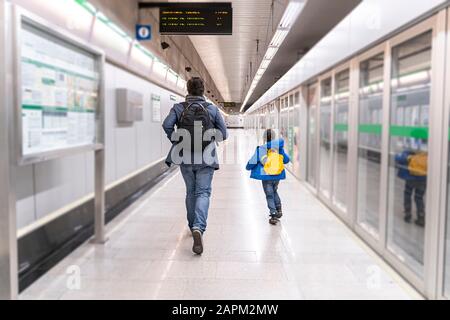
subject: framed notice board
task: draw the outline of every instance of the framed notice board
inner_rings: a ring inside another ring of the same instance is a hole
[[[104,57],[103,52],[67,34],[62,30],[21,9],[16,8],[14,26],[14,34],[16,69],[15,76],[16,80],[17,130],[18,158],[19,164],[25,164],[38,162],[85,150],[94,150],[102,147],[104,122],[103,117],[104,90],[103,79]]]
[[[162,112],[161,107],[161,98],[159,95],[153,94],[151,96],[152,116],[152,121],[155,122],[160,122],[162,121],[162,117],[161,112]]]

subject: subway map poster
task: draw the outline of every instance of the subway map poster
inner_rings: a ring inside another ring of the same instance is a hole
[[[96,114],[99,103],[100,77],[98,70],[98,63],[94,55],[58,38],[48,34],[29,24],[23,22],[21,36],[21,53],[20,62],[21,76],[22,154],[25,157],[77,147],[92,145],[96,143]]]

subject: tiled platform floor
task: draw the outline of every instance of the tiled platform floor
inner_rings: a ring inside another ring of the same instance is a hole
[[[281,185],[280,190],[284,205],[285,216],[281,224],[276,227],[269,225],[265,201],[260,182],[250,180],[244,169],[246,154],[240,156],[236,164],[223,165],[221,170],[215,176],[208,231],[205,237],[205,253],[201,258],[191,253],[192,241],[185,222],[184,199],[185,188],[181,176],[177,173],[137,202],[108,226],[109,241],[104,247],[86,243],[20,295],[22,299],[408,299],[421,298],[405,282],[388,267],[357,238],[297,180],[291,176]],[[235,135],[241,135],[241,147],[246,133],[237,131]]]

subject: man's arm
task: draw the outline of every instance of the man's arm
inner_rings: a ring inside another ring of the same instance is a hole
[[[165,120],[164,121],[162,126],[164,131],[166,134],[169,140],[172,141],[172,135],[175,130],[175,126],[177,122],[177,115],[175,109],[176,108],[172,108],[169,114]]]
[[[217,106],[217,111],[215,121],[216,129],[217,129],[221,132],[223,139],[222,141],[224,141],[228,139],[228,132],[227,127],[220,111],[218,107]]]

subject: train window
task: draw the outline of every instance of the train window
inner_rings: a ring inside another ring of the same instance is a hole
[[[290,107],[294,106],[295,102],[294,104],[294,96],[292,93],[289,98],[289,105]]]
[[[334,132],[333,165],[333,201],[335,205],[345,212],[347,204],[347,184],[348,162],[348,124],[349,102],[349,95],[350,73],[348,69],[347,69],[336,74],[335,79],[335,103]]]
[[[308,88],[308,96],[307,100],[308,110],[308,144],[307,173],[307,177],[308,181],[312,186],[316,186],[316,178],[317,170],[316,172],[317,160],[316,144],[317,142],[316,138],[317,136],[317,102],[318,94],[317,85],[310,85]]]
[[[381,146],[383,99],[383,93],[384,83],[383,79],[384,63],[384,54],[382,53],[364,61],[360,65],[359,106],[358,147],[358,194],[357,205],[358,223],[365,229],[378,239],[379,233],[379,208],[381,176]]]
[[[431,76],[431,64],[432,32],[430,31],[414,38],[393,48],[392,53],[392,63],[390,129],[390,156],[388,202],[388,249],[395,254],[418,275],[423,276],[424,256],[424,245],[425,225],[427,212],[426,201],[428,166],[428,151],[429,115]]]
[[[296,91],[294,101],[295,105],[300,105],[300,94],[301,93],[297,92]]]
[[[332,97],[331,99],[332,91],[332,79],[330,78],[321,81],[320,115],[320,163],[320,191],[324,196],[329,197],[330,195],[331,181],[330,177],[331,161],[331,115]]]
[[[289,117],[288,111],[289,104],[289,100],[288,95],[281,100],[284,101],[284,107],[280,112],[280,136],[285,140],[286,146],[288,143],[288,137]]]

